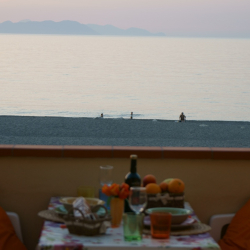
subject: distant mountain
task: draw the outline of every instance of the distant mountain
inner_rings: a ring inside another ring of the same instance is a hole
[[[18,22],[30,22],[32,20],[26,19],[22,20]]]
[[[143,29],[131,28],[124,30],[111,25],[107,25],[101,26],[103,25],[90,24],[86,25],[75,21],[63,21],[59,22],[49,21],[44,21],[40,22],[32,21],[26,19],[16,23],[9,21],[4,22],[0,24],[0,33],[25,34],[57,34],[80,35],[101,35],[124,36],[165,36],[165,33],[157,33],[155,34]]]
[[[101,35],[109,35],[116,36],[114,35],[123,36],[165,36],[165,34],[163,33],[151,33],[148,31],[143,29],[135,28],[131,28],[124,30],[125,29],[120,29],[114,26],[110,25],[106,25],[102,26],[102,25],[91,24],[87,24],[87,26]]]
[[[93,30],[86,25],[73,21],[60,21],[62,22],[46,21],[39,22],[31,21],[27,21],[23,22],[23,21],[16,23],[12,23],[11,21],[7,21],[0,24],[0,33],[4,33],[25,34],[60,34],[81,35],[98,35],[98,33]]]

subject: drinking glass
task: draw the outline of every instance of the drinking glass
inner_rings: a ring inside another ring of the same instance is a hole
[[[100,170],[99,177],[100,184],[101,186],[105,185],[105,184],[109,186],[111,185],[113,181],[112,178],[112,174],[113,166],[106,165],[104,166],[100,166]]]
[[[142,239],[143,228],[144,214],[136,214],[132,212],[128,213],[124,213],[123,216],[123,233],[125,241],[137,241]]]
[[[170,237],[171,225],[171,220],[172,216],[170,213],[162,212],[156,212],[150,214],[151,226],[151,234],[153,238],[166,239],[167,239]]]
[[[106,202],[105,206],[109,211],[110,207],[107,203],[108,199],[108,195],[107,197],[103,192],[102,194],[102,188],[105,184],[109,186],[113,183],[112,174],[113,166],[106,165],[104,166],[100,166],[99,173],[99,180],[101,187],[99,190],[99,198],[102,200]]]
[[[129,205],[132,210],[137,214],[140,214],[146,208],[147,204],[147,197],[146,188],[144,187],[132,187],[130,188],[129,201]]]
[[[86,186],[81,186],[77,188],[77,196],[79,196],[93,198],[95,197],[95,189],[94,187]]]

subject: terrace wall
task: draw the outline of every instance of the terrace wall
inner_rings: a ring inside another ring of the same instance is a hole
[[[99,186],[98,178],[99,166],[104,165],[114,165],[113,176],[114,182],[122,183],[130,165],[129,154],[138,154],[138,171],[141,177],[149,173],[155,175],[159,183],[167,178],[175,177],[184,180],[186,187],[185,198],[191,205],[202,222],[207,224],[212,214],[236,212],[250,197],[250,187],[249,183],[250,173],[250,149],[196,148],[159,148],[137,147],[78,147],[70,146],[66,147],[40,146],[24,146],[2,145],[0,149],[0,205],[7,211],[12,211],[18,213],[20,217],[23,233],[24,242],[29,250],[34,249],[38,241],[43,222],[37,215],[40,210],[46,210],[51,196],[75,196],[79,185],[96,186],[96,197]]]

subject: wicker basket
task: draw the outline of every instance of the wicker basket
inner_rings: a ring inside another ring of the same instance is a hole
[[[78,209],[73,209],[78,211],[81,213],[82,217],[74,217],[73,213],[69,213],[64,219],[66,225],[70,233],[73,234],[79,235],[92,236],[105,233],[107,228],[111,226],[110,220],[111,222],[111,217],[108,213],[107,208],[102,205],[98,205],[92,208],[92,212],[97,211],[100,207],[104,208],[106,212],[104,216],[95,220],[90,220],[86,218],[82,212]]]
[[[147,207],[145,208],[163,207],[169,207],[184,208],[184,193],[177,194],[171,193],[161,193],[159,194],[148,194],[148,200]]]

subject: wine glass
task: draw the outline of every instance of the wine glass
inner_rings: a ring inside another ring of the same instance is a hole
[[[129,201],[129,205],[132,210],[137,214],[140,214],[146,208],[147,204],[147,197],[146,188],[144,187],[131,187],[130,190]]]

